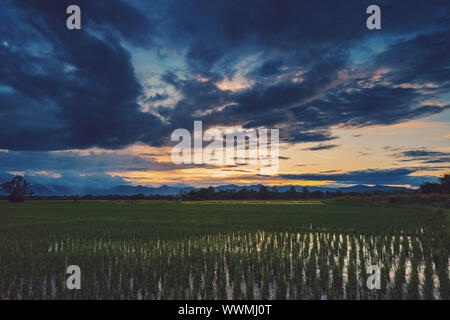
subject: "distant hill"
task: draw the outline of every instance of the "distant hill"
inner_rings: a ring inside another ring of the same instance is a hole
[[[355,186],[340,188],[339,189],[340,191],[345,192],[372,192],[377,191],[392,192],[401,191],[410,192],[414,190],[414,189],[407,188],[401,187],[396,187],[380,185],[372,186],[361,185],[357,185]]]
[[[82,190],[76,190],[66,186],[52,184],[48,185],[32,183],[31,187],[35,195],[46,196],[83,195],[89,194],[96,195],[124,195],[124,196],[140,194],[149,195],[177,195],[181,192],[185,193],[199,188],[188,186],[174,186],[164,185],[157,187],[147,186],[119,185],[106,189],[96,189],[86,188]],[[358,185],[347,187],[333,187],[311,186],[306,186],[309,191],[335,192],[339,190],[344,193],[353,192],[372,192],[376,191],[393,192],[399,191],[410,192],[414,189],[399,187],[395,187],[380,185],[372,186]],[[243,186],[233,184],[216,186],[215,191],[228,190],[233,190],[237,191],[245,188],[257,191],[263,185],[259,184]],[[284,192],[290,189],[293,185],[275,186],[277,192]],[[294,186],[298,192],[301,192],[304,186]],[[0,195],[5,195],[4,191],[0,191]],[[268,186],[269,190],[272,190],[273,186]]]
[[[106,195],[110,194],[119,195],[134,195],[138,194],[151,195],[157,195],[155,194],[164,195],[176,195],[182,192],[187,192],[196,188],[192,187],[179,187],[173,186],[163,185],[159,187],[151,187],[139,185],[138,186],[124,185],[121,185],[105,190],[94,190],[90,192],[90,194],[97,195]]]
[[[409,192],[415,190],[410,188],[400,187],[395,187],[380,185],[373,186],[359,185],[347,187],[331,187],[313,186],[294,186],[297,192],[301,192],[303,189],[305,187],[310,191],[318,191],[327,192],[325,191],[333,192],[340,191],[345,193],[352,192],[367,192],[382,191],[387,192],[402,191]],[[233,190],[237,191],[243,189],[244,187],[248,189],[257,191],[262,185],[260,184],[254,185],[242,186],[231,184],[215,187],[216,191],[223,190]],[[293,185],[285,185],[283,186],[274,186],[278,192],[284,192],[290,189]],[[268,186],[269,190],[273,188],[272,186]]]

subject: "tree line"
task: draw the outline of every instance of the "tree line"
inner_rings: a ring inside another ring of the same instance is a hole
[[[75,201],[82,200],[125,200],[129,201],[142,200],[179,200],[190,201],[213,200],[266,200],[270,199],[277,200],[326,199],[345,196],[359,196],[372,195],[379,196],[392,195],[393,192],[376,191],[372,192],[350,192],[344,193],[340,190],[323,192],[319,190],[311,191],[306,187],[302,187],[302,191],[297,191],[293,185],[287,191],[280,191],[275,187],[269,187],[261,185],[258,190],[251,189],[244,187],[238,190],[233,189],[223,190],[217,190],[213,187],[203,188],[192,190],[188,192],[182,192],[177,195],[146,195],[142,194],[130,195],[85,195],[81,196],[77,195],[65,196],[36,196],[32,197],[33,193],[31,188],[31,184],[21,176],[15,176],[11,181],[5,182],[0,186],[10,195],[6,197],[0,197],[0,199],[7,199],[11,202],[22,202],[27,198],[31,197],[36,200],[55,199],[70,199]],[[440,178],[438,183],[427,182],[423,183],[415,193],[428,194],[450,194],[450,175],[446,174]],[[394,192],[397,194],[406,192]]]
[[[301,192],[297,191],[295,187],[291,186],[289,190],[282,192],[278,191],[276,187],[272,187],[270,188],[263,185],[257,190],[249,189],[245,187],[238,190],[231,189],[227,190],[220,190],[216,191],[214,187],[203,188],[195,190],[190,190],[189,192],[180,194],[181,199],[189,201],[206,200],[263,200],[274,199],[285,200],[308,199],[319,199],[336,197],[344,195],[341,191],[331,192],[329,191],[323,192],[319,190],[309,191],[307,187],[303,187]]]

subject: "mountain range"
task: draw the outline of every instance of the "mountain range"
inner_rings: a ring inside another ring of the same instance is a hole
[[[76,190],[66,186],[57,184],[32,184],[31,187],[35,196],[56,196],[73,195],[77,194],[82,195],[90,194],[95,195],[133,195],[137,194],[152,195],[177,195],[181,192],[185,193],[199,188],[191,186],[174,186],[164,185],[157,187],[147,186],[119,185],[105,189],[91,189],[87,188],[83,190]],[[353,192],[370,192],[379,191],[390,192],[403,191],[408,192],[413,191],[413,189],[401,187],[396,187],[381,185],[370,186],[364,185],[354,185],[356,186],[344,187],[306,186],[309,191],[335,192],[340,191],[344,193]],[[257,191],[263,185],[259,184],[243,186],[231,184],[214,187],[216,191],[225,190],[232,190],[237,191],[245,187],[248,189]],[[290,189],[293,185],[275,186],[277,192],[283,192]],[[297,192],[301,192],[304,186],[294,186]],[[0,195],[5,195],[4,191],[0,190]],[[269,186],[270,191],[273,187]]]

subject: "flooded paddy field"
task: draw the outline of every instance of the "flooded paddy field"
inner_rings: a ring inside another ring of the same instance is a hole
[[[229,206],[225,203],[193,204],[155,202],[120,204],[93,201],[76,203],[61,201],[17,204],[0,203],[0,299],[291,299],[448,299],[450,294],[448,212],[430,207],[386,206],[369,205],[362,203],[324,203],[319,206],[300,206],[296,204],[276,204],[248,203]],[[81,290],[68,290],[66,268],[70,265],[78,265],[81,270]],[[366,283],[369,276],[367,269],[371,264],[380,268],[380,289],[368,289]]]

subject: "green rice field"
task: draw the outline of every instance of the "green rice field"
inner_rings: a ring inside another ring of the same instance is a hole
[[[115,201],[66,201],[29,201],[21,203],[0,202],[0,299],[296,299],[449,299],[450,290],[449,269],[449,210],[433,207],[370,203],[354,201],[239,201],[181,202],[147,201],[137,202]],[[66,286],[66,267],[77,264],[81,270],[81,290],[68,290]],[[381,288],[369,290],[366,285],[368,265],[378,265],[381,271]]]

